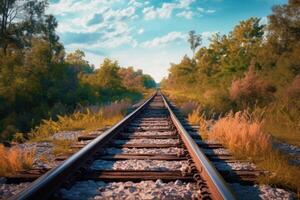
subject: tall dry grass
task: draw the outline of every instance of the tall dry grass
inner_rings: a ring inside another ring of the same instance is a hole
[[[209,133],[209,139],[216,140],[220,142],[229,149],[236,157],[241,158],[249,159],[262,169],[269,171],[271,174],[260,179],[260,183],[265,183],[286,188],[291,189],[297,192],[300,192],[300,170],[300,166],[294,166],[289,164],[287,156],[279,152],[275,149],[273,149],[272,140],[271,136],[263,132],[263,123],[261,119],[252,114],[247,111],[242,111],[244,112],[231,113],[222,118],[217,121]]]
[[[213,127],[209,136],[210,139],[219,141],[227,146],[230,150],[242,155],[254,156],[255,157],[263,153],[271,151],[272,147],[272,144],[270,135],[263,133],[262,128],[263,123],[252,116],[248,111],[243,111],[245,112],[230,113],[223,118],[219,119]]]
[[[58,116],[58,121],[48,120],[44,120],[41,125],[31,132],[31,139],[35,141],[48,140],[54,133],[62,131],[81,130],[88,132],[88,131],[92,131],[103,128],[107,126],[111,126],[123,118],[126,112],[130,105],[128,102],[123,101],[121,102],[115,102],[109,105],[104,106],[99,108],[95,107],[88,108],[84,110],[75,112],[71,115],[63,116]]]
[[[21,149],[17,147],[7,148],[3,146],[5,145],[0,144],[0,158],[1,156],[0,163],[0,176],[5,176],[7,175],[16,173],[18,171],[28,169],[32,168],[34,156],[34,151],[25,150],[21,150]]]
[[[199,132],[202,139],[207,139],[209,134],[209,128],[211,123],[210,122],[207,118],[208,113],[202,112],[201,108],[199,106],[197,109],[193,110],[193,112],[188,115],[188,122],[193,125],[199,125]],[[210,116],[212,116],[211,114]]]

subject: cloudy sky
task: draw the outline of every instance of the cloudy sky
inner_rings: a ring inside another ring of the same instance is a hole
[[[266,16],[271,13],[271,7],[275,4],[282,4],[287,2],[287,0],[167,0],[163,1],[157,0],[50,0],[50,5],[47,12],[55,15],[59,23],[57,31],[67,51],[71,52],[78,48],[84,51],[87,59],[91,63],[98,67],[105,57],[118,60],[121,66],[133,66],[141,69],[154,77],[156,81],[160,81],[163,77],[167,75],[170,64],[178,62],[185,54],[191,55],[191,51],[186,41],[188,31],[193,30],[202,35],[205,46],[209,43],[208,39],[214,32],[227,33],[241,20],[254,16],[261,17],[266,21]]]

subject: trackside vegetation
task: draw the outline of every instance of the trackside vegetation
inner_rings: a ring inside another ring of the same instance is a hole
[[[272,14],[268,18],[268,24],[262,24],[261,19],[253,17],[242,21],[227,35],[215,34],[211,37],[209,45],[200,47],[192,59],[185,55],[180,63],[172,64],[169,70],[169,76],[161,82],[162,90],[186,110],[190,123],[200,125],[200,133],[203,138],[217,141],[223,144],[238,158],[252,160],[259,168],[269,171],[270,175],[261,178],[260,182],[272,184],[299,192],[300,184],[299,179],[300,165],[291,164],[289,156],[278,151],[274,146],[274,140],[300,146],[300,62],[299,58],[300,52],[300,22],[299,18],[300,0],[290,0],[284,5],[274,5]],[[198,39],[194,32],[188,42]]]
[[[131,102],[136,101],[142,98],[145,92],[156,86],[154,81],[151,76],[143,74],[142,70],[135,70],[131,67],[124,68],[119,65],[117,61],[106,58],[99,67],[91,65],[85,59],[84,52],[79,49],[71,53],[66,53],[64,46],[60,43],[59,38],[55,31],[58,24],[54,16],[44,13],[48,5],[47,0],[30,0],[26,1],[16,0],[10,0],[0,4],[1,29],[0,34],[0,141],[11,140],[15,138],[20,141],[24,138],[28,140],[28,134],[21,134],[29,132],[41,123],[41,119],[50,119],[54,121],[59,121],[66,120],[64,116],[74,113],[83,107],[94,105],[102,107],[112,102],[124,100]]]

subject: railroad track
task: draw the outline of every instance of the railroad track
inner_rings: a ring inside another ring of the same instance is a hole
[[[147,196],[141,197],[139,191],[148,190],[151,190],[151,184],[162,189],[168,188],[173,190],[159,195],[158,199],[236,199],[220,174],[211,163],[207,157],[184,127],[173,111],[174,109],[160,92],[158,92],[124,119],[113,127],[95,138],[92,136],[87,136],[81,140],[94,139],[80,150],[57,167],[49,171],[30,184],[32,185],[10,199],[73,199],[94,198],[91,195],[97,196],[97,199],[123,199],[123,190],[129,191],[130,195],[125,196],[131,199],[147,199]],[[105,189],[106,186],[111,186],[119,187],[122,186],[118,193],[113,194]],[[131,185],[137,186],[138,191],[130,191]],[[92,192],[87,183],[94,183]],[[187,192],[181,188],[190,188]],[[177,192],[182,189],[183,193]]]

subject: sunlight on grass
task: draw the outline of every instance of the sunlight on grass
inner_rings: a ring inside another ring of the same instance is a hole
[[[268,134],[264,134],[262,131],[262,122],[252,118],[250,114],[246,111],[243,112],[231,113],[217,121],[213,127],[211,132],[209,135],[209,139],[215,140],[219,141],[224,144],[231,150],[239,154],[253,157],[261,155],[262,153],[270,151],[272,147],[271,138]]]
[[[53,140],[53,146],[54,144],[53,153],[54,155],[69,154],[70,154],[74,153],[74,149],[70,148],[70,146],[75,143],[76,143],[76,140]]]
[[[58,116],[58,121],[48,120],[44,120],[42,124],[34,130],[32,131],[31,136],[31,141],[42,141],[49,140],[52,135],[57,132],[63,131],[67,131],[82,130],[88,132],[103,128],[107,126],[111,126],[121,120],[124,116],[126,111],[129,107],[129,102],[116,102],[106,106],[96,109],[95,108],[87,109],[83,112],[78,111],[68,116]]]
[[[0,145],[0,158],[1,156],[0,163],[0,176],[5,176],[7,175],[16,173],[17,171],[29,169],[32,167],[33,163],[34,155],[34,151],[24,150],[22,150],[16,147],[8,148],[4,147],[1,143]]]
[[[199,106],[198,108],[194,110],[191,114],[188,115],[188,122],[193,125],[199,125],[199,132],[202,139],[207,139],[208,137],[209,132],[208,132],[209,127],[207,118],[206,117],[204,112],[201,112],[201,110]]]
[[[220,142],[229,149],[237,158],[247,159],[251,160],[260,168],[271,172],[271,176],[261,177],[260,182],[274,185],[295,190],[293,191],[299,190],[300,182],[299,178],[300,176],[300,170],[299,166],[293,166],[288,163],[288,159],[285,156],[273,149],[271,135],[263,133],[263,122],[256,118],[247,111],[244,112],[230,113],[216,122],[209,134],[209,139],[215,140]]]

